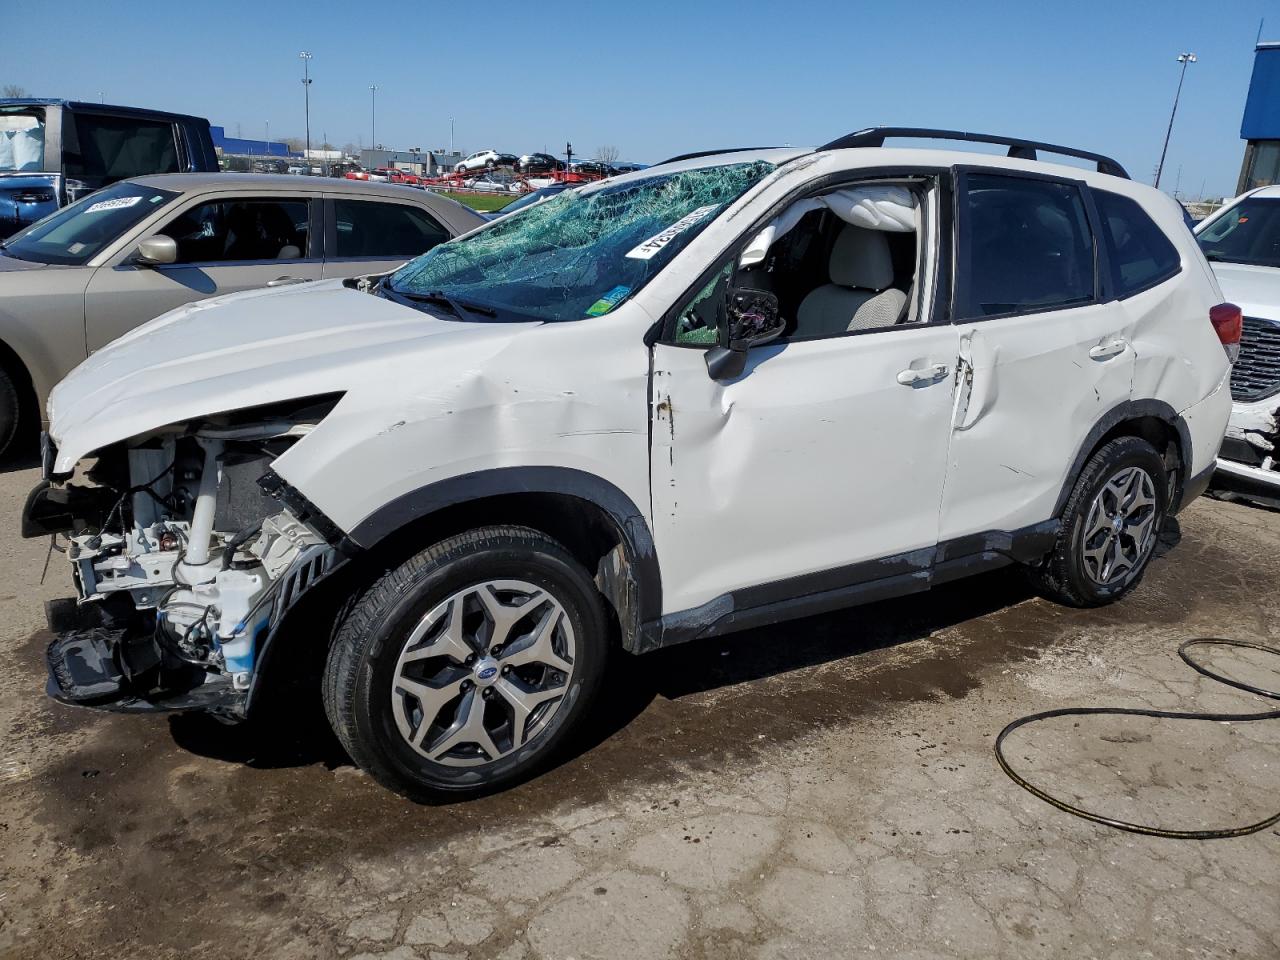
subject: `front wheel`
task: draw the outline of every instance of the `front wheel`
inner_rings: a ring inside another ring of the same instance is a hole
[[[389,788],[422,802],[439,802],[480,795],[530,777],[547,763],[583,718],[600,685],[610,640],[602,600],[588,573],[558,542],[528,528],[487,526],[430,546],[381,578],[356,599],[338,627],[327,665],[324,687],[325,710],[340,741],[356,763]]]
[[[1169,504],[1168,473],[1161,457],[1150,443],[1138,437],[1126,436],[1109,441],[1091,457],[1078,478],[1062,514],[1062,520],[1053,551],[1032,575],[1038,587],[1049,597],[1071,606],[1084,607],[1100,606],[1119,599],[1137,586],[1151,559]]]

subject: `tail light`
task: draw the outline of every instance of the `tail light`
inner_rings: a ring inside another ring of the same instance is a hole
[[[1238,359],[1243,329],[1243,315],[1240,307],[1231,303],[1221,303],[1210,308],[1209,319],[1231,362],[1234,363]]]

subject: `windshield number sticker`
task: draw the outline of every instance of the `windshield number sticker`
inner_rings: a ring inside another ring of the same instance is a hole
[[[141,201],[141,196],[136,195],[95,202],[84,211],[86,213],[93,213],[125,208],[132,207]]]
[[[714,204],[697,208],[657,234],[641,243],[626,254],[626,258],[646,260],[651,259],[677,236],[706,218],[722,205]]]
[[[610,311],[629,294],[631,287],[619,285],[609,291],[587,308],[585,315],[591,317],[602,316]]]

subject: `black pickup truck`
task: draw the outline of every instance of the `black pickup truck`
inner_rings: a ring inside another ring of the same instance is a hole
[[[218,171],[219,167],[207,119],[139,108],[49,99],[0,99],[0,239],[93,191],[121,179],[158,173]]]

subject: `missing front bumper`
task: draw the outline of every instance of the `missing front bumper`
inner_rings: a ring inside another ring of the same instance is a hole
[[[109,619],[97,605],[78,605],[72,599],[51,602],[46,608],[49,625],[55,635],[46,651],[47,680],[46,691],[51,698],[67,704],[117,712],[144,713],[183,711],[207,711],[235,720],[243,716],[245,693],[234,689],[229,678],[181,660],[162,647],[151,634],[132,622],[122,624]]]

